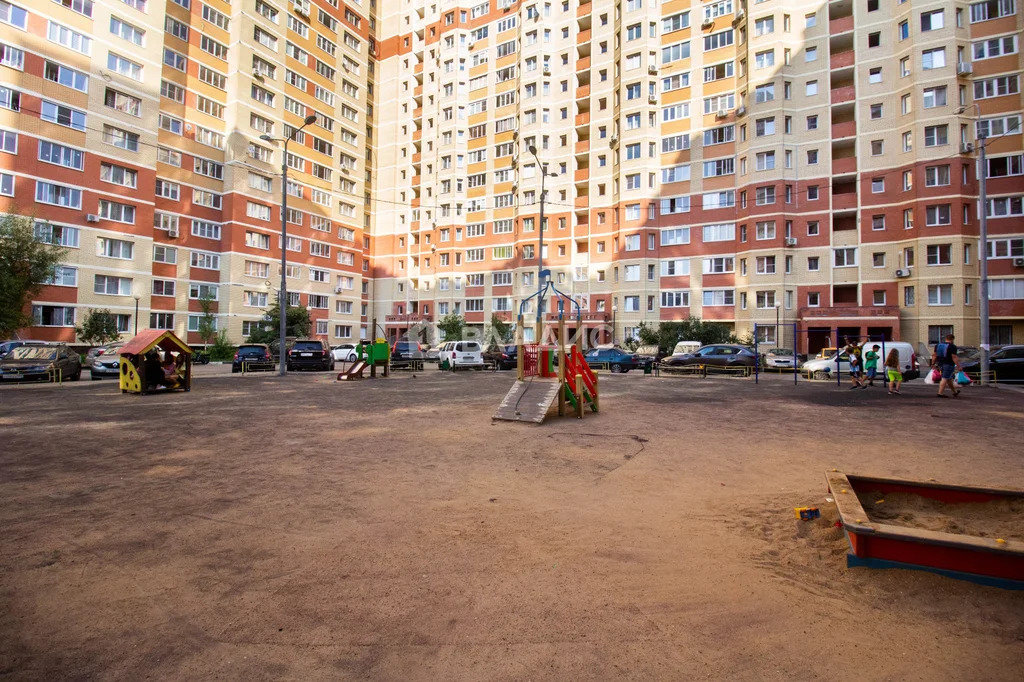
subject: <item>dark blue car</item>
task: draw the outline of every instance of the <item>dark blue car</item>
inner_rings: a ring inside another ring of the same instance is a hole
[[[605,348],[601,349],[591,349],[584,354],[584,359],[592,369],[608,369],[613,373],[625,373],[632,369],[642,369],[653,361],[649,358],[644,358],[617,348]]]

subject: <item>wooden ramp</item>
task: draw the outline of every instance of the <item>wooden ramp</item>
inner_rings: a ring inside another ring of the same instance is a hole
[[[560,385],[557,381],[545,380],[534,380],[532,381],[516,381],[500,405],[492,419],[499,420],[542,423],[549,409],[557,398]]]

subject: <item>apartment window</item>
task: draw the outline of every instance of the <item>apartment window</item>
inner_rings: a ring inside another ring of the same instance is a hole
[[[952,284],[928,285],[928,306],[948,306],[952,305]]]
[[[946,86],[938,86],[940,87],[925,88],[923,91],[923,106],[925,109],[946,106],[947,102],[947,93]]]
[[[951,204],[941,204],[939,205],[930,205],[926,206],[926,226],[942,226],[951,224]]]
[[[816,272],[820,270],[820,258],[816,256],[812,257],[807,257],[807,267],[808,271],[812,272]]]
[[[948,164],[937,166],[927,166],[925,169],[925,183],[927,187],[945,186],[950,184],[950,166]]]
[[[848,248],[838,248],[834,249],[834,267],[838,268],[845,267],[854,267],[858,264],[856,258],[857,252],[856,248],[846,247]]]
[[[944,11],[940,9],[921,13],[921,31],[924,32],[942,29],[944,26]]]
[[[924,143],[926,147],[939,146],[948,144],[948,125],[942,124],[943,125],[926,126],[924,132]]]

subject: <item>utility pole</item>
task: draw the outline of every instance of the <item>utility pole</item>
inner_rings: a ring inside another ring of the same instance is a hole
[[[989,310],[987,228],[987,198],[986,135],[979,131],[978,137],[979,151],[979,169],[980,183],[979,187],[980,223],[980,238],[979,257],[980,281],[979,304],[980,308],[981,368],[980,382],[983,386],[989,384],[990,352],[990,333]]]
[[[538,231],[538,254],[537,281],[538,293],[536,323],[536,333],[535,342],[540,344],[542,335],[542,306],[544,302],[541,296],[543,288],[542,280],[543,264],[544,226],[544,207],[546,195],[545,183],[547,174],[547,165],[540,162],[535,145],[530,145],[528,150],[534,157],[537,163],[538,169],[541,175],[540,207]]]
[[[305,118],[303,125],[283,138],[281,205],[281,283],[279,295],[279,314],[280,318],[279,345],[279,376],[285,376],[287,364],[286,359],[287,293],[287,218],[288,144],[294,136],[308,125],[316,122],[317,116],[311,114]],[[268,135],[261,135],[260,139],[269,142],[278,140]]]

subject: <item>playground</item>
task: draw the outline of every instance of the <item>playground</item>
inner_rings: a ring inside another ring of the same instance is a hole
[[[113,381],[0,389],[2,405],[0,588],[0,667],[10,679],[612,679],[1017,679],[1024,654],[1024,594],[917,571],[846,568],[847,547],[827,502],[826,471],[956,482],[981,486],[1024,488],[1019,458],[1024,393],[968,386],[960,400],[935,400],[933,387],[910,381],[899,400],[880,388],[858,391],[779,375],[753,379],[600,375],[600,411],[530,424],[491,420],[515,379],[510,372],[453,373],[430,370],[367,381],[337,381],[335,374],[197,376],[190,393],[121,394]],[[794,520],[794,506],[819,505],[823,518],[808,522]]]

